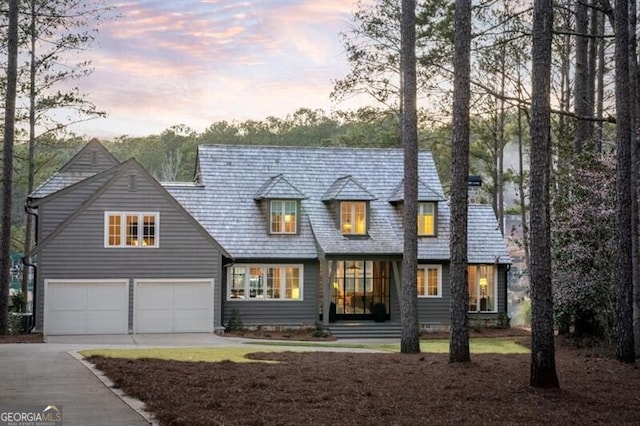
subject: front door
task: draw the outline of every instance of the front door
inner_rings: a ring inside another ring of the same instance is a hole
[[[384,303],[388,320],[390,308],[389,262],[356,260],[354,261],[336,261],[336,275],[333,284],[332,301],[336,306],[336,318],[340,320],[355,319],[373,319],[374,304]]]

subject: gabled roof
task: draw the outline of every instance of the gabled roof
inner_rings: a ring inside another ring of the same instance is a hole
[[[424,183],[421,179],[418,179],[418,201],[423,201],[427,202],[431,201],[435,202],[442,201],[447,200],[443,193],[439,193],[428,185]],[[389,203],[398,203],[404,201],[404,179],[402,179],[396,188],[388,199]]]
[[[512,263],[503,237],[498,225],[495,214],[491,205],[481,204],[470,204],[468,211],[468,263]]]
[[[322,197],[322,201],[371,201],[378,198],[369,192],[366,188],[350,175],[347,175],[339,178],[331,185]]]
[[[127,174],[130,170],[134,169],[147,179],[147,181],[175,207],[177,211],[181,212],[185,218],[195,226],[202,234],[206,238],[219,250],[226,256],[230,257],[229,253],[221,247],[218,243],[185,209],[182,205],[173,198],[169,192],[133,158],[109,170],[92,177],[60,191],[60,193],[52,194],[45,199],[39,201],[40,204],[61,195],[65,192],[70,192],[82,185],[88,184],[90,180],[95,180],[102,176],[112,175],[102,186],[88,197],[74,213],[69,216],[55,229],[33,248],[26,256],[32,256],[44,248],[51,241],[72,223],[80,215],[90,206],[100,198],[114,183]]]
[[[71,185],[79,182],[100,172],[107,170],[121,163],[95,138],[80,149],[62,168],[43,183],[29,195],[29,199],[36,199],[45,197]]]
[[[401,218],[397,209],[386,201],[403,177],[403,150],[397,149],[329,148],[212,145],[199,147],[198,153],[201,188],[167,187],[167,189],[235,259],[312,259],[324,255],[376,255],[401,256],[403,251]],[[298,235],[268,235],[268,215],[260,204],[253,201],[257,189],[279,174],[286,176],[286,181],[306,196],[300,203],[300,228]],[[341,234],[334,208],[323,201],[331,187],[333,197],[341,197],[348,193],[351,200],[365,198],[369,200],[369,235],[365,238],[351,238]],[[418,158],[421,179],[438,193],[442,193],[433,158],[429,152],[420,152]],[[422,239],[424,258],[448,258],[448,232],[442,231],[437,238]],[[448,227],[448,208],[446,203],[440,203],[443,212],[438,222]],[[352,189],[358,189],[354,197]]]
[[[88,173],[88,176],[74,183],[65,186],[60,189],[45,196],[33,198],[29,205],[32,207],[36,207],[52,200],[86,185],[102,180],[105,182],[121,169],[127,163],[120,163],[117,165],[99,173]]]
[[[60,172],[67,172],[80,171],[89,167],[93,169],[102,162],[111,165],[115,165],[121,163],[95,138],[93,138],[85,145],[66,163],[61,167]]]
[[[282,174],[279,174],[268,179],[264,184],[254,195],[254,200],[271,199],[286,199],[301,200],[307,197],[293,185],[286,180]]]

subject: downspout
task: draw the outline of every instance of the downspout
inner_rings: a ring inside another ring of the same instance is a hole
[[[30,334],[35,327],[36,322],[37,302],[37,265],[29,262],[27,257],[22,257],[22,262],[24,266],[22,273],[28,273],[27,267],[31,267],[33,270],[33,286],[32,309],[32,315],[30,325],[28,331]]]
[[[511,264],[506,264],[504,270],[504,283],[505,281],[504,290],[505,312],[508,317],[509,309],[508,293],[509,283],[509,272],[511,268]]]
[[[226,331],[227,327],[224,323],[224,306],[226,299],[226,295],[227,293],[226,288],[229,284],[226,279],[228,275],[227,271],[229,267],[233,267],[235,264],[235,260],[231,259],[228,263],[224,264],[224,258],[225,257],[221,256],[223,260],[222,261],[222,269],[221,267],[222,275],[220,278],[221,293],[220,300],[220,324]],[[222,285],[224,281],[224,286]]]
[[[32,309],[32,314],[31,321],[28,332],[31,333],[34,328],[36,323],[37,301],[37,265],[33,263],[29,262],[27,256],[22,256],[22,262],[24,266],[22,273],[28,273],[27,267],[32,268],[33,272],[33,286]],[[37,245],[38,231],[38,222],[39,217],[35,210],[29,206],[30,199],[28,199],[24,206],[24,210],[26,214],[34,216],[34,246]]]

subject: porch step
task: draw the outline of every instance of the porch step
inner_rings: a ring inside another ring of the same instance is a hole
[[[374,338],[401,338],[401,324],[397,322],[386,322],[382,323],[370,322],[338,322],[328,325],[332,335],[339,339],[351,339]]]

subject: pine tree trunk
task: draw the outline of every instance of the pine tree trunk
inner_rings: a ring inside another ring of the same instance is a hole
[[[631,170],[632,174],[631,181],[632,187],[631,191],[632,213],[632,257],[633,279],[633,319],[635,354],[637,358],[640,354],[640,309],[638,292],[640,285],[640,241],[638,201],[638,187],[639,175],[638,171],[639,161],[639,151],[640,133],[638,129],[640,121],[640,114],[638,94],[638,78],[637,33],[636,29],[637,21],[636,14],[637,8],[634,0],[630,3],[629,20],[629,37],[630,45],[629,49],[630,101],[631,129],[630,133],[631,141]]]
[[[404,149],[404,249],[402,265],[402,287],[401,314],[402,326],[401,353],[420,353],[418,313],[417,308],[417,255],[418,169],[417,114],[415,37],[415,0],[402,0],[402,18],[401,27],[402,34],[401,55],[403,82],[402,91],[403,95],[402,134]]]
[[[617,0],[615,8],[616,62],[616,119],[617,171],[617,210],[618,244],[617,289],[617,310],[616,333],[617,341],[616,358],[623,362],[635,362],[635,355],[633,325],[633,275],[632,252],[632,237],[629,227],[632,222],[631,147],[630,111],[629,76],[629,35],[628,24],[629,4],[628,0]]]
[[[604,91],[605,54],[605,41],[604,37],[605,25],[605,16],[603,12],[598,15],[598,34],[600,37],[598,40],[598,60],[596,83],[597,81],[595,114],[598,119],[596,127],[596,136],[595,148],[599,153],[602,149],[603,127],[602,117],[603,119]]]
[[[31,42],[30,65],[30,89],[29,98],[30,102],[29,109],[29,137],[27,167],[27,195],[31,194],[34,188],[35,160],[35,149],[36,137],[35,133],[36,119],[36,74],[37,70],[36,63],[36,43],[37,39],[36,32],[36,19],[35,0],[31,0],[31,16],[30,33]],[[25,214],[25,227],[23,251],[23,256],[30,252],[33,235],[33,217],[29,214]],[[25,268],[22,275],[22,292],[27,298],[28,292],[28,287],[30,275],[29,270]]]
[[[589,116],[594,116],[595,104],[596,78],[598,62],[598,46],[599,42],[598,33],[599,28],[598,26],[600,18],[602,14],[595,6],[590,9],[589,35],[590,34],[589,42],[588,61],[588,94],[587,99]],[[594,126],[592,122],[590,125],[590,148],[592,151],[594,147],[593,140],[593,134]],[[593,7],[598,0],[591,0],[591,4]]]
[[[589,101],[588,97],[589,89],[589,78],[588,51],[589,41],[587,37],[589,29],[589,15],[587,6],[583,0],[578,0],[576,3],[576,36],[575,47],[576,51],[575,56],[575,113],[578,118],[576,122],[573,153],[574,157],[580,154],[590,135],[591,122],[583,118],[589,116]]]
[[[471,31],[471,0],[456,0],[454,17],[455,25],[454,80],[452,161],[450,255],[450,274],[451,296],[450,306],[451,322],[449,356],[449,363],[470,361],[468,322],[467,246],[469,147],[469,112],[470,90],[470,53]]]
[[[532,214],[530,219],[531,279],[532,321],[531,366],[530,385],[535,387],[552,388],[559,387],[555,363],[555,347],[554,340],[550,240],[550,210],[549,187],[551,163],[550,124],[550,87],[553,17],[552,0],[534,0],[532,64],[531,148],[531,174],[530,193]]]
[[[18,33],[18,0],[9,0],[9,19],[7,39],[7,45],[8,55],[6,75],[6,91],[3,146],[2,200],[3,204],[0,231],[0,335],[8,335],[8,313],[10,269],[11,225],[13,171],[13,151],[15,126],[17,79]]]

